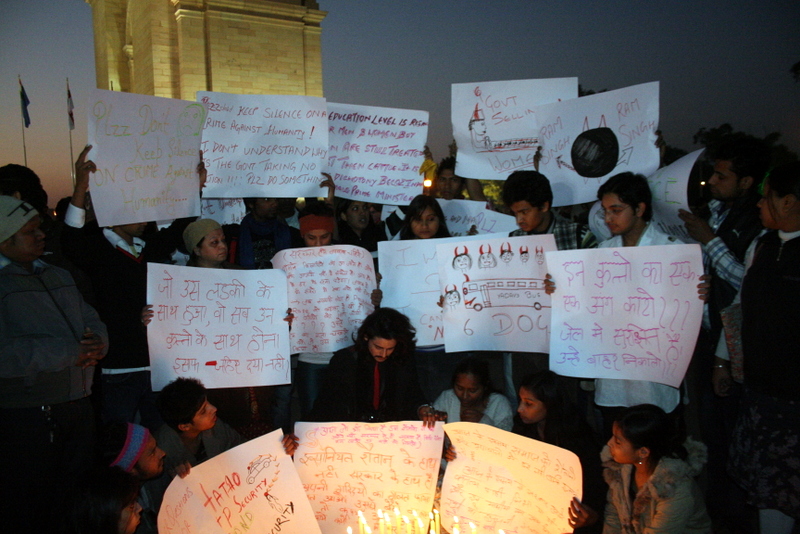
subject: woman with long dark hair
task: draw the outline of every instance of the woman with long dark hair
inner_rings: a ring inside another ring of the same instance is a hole
[[[626,408],[613,424],[613,434],[604,452],[605,478],[609,486],[603,534],[657,532],[681,534],[706,534],[712,532],[711,522],[706,510],[701,491],[694,479],[706,461],[706,450],[703,444],[690,440],[680,443],[680,435],[673,422],[662,409],[654,405],[646,404]]]

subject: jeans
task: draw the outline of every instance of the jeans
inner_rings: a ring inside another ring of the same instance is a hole
[[[155,404],[156,394],[151,389],[150,371],[139,371],[130,373],[112,374],[101,374],[102,396],[102,419],[104,423],[119,421],[135,423],[138,411],[142,425],[154,433],[163,423]]]

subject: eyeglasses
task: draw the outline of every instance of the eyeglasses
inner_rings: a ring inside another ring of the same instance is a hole
[[[622,207],[614,206],[607,210],[601,207],[599,211],[600,215],[604,218],[609,214],[613,217],[617,217],[621,215],[624,211],[631,207],[632,210],[632,206],[628,205]]]

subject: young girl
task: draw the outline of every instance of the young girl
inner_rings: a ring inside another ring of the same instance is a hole
[[[471,357],[461,361],[454,372],[452,382],[453,387],[441,393],[432,406],[422,406],[419,410],[420,418],[427,422],[430,417],[434,420],[444,420],[451,423],[463,421],[468,422],[477,422],[490,425],[505,430],[511,430],[513,418],[513,413],[507,399],[501,394],[494,392],[491,384],[488,363],[484,360]]]
[[[682,446],[678,441],[678,434],[665,412],[655,405],[645,404],[626,408],[613,424],[613,435],[603,453],[605,469],[604,475],[609,487],[605,516],[604,534],[657,532],[690,534],[711,533],[711,522],[706,510],[700,489],[694,480],[706,460],[706,450],[703,444],[688,439]]]
[[[444,215],[438,202],[435,198],[424,195],[418,195],[412,200],[407,209],[405,219],[402,227],[400,231],[400,240],[451,237],[447,228]]]
[[[577,455],[581,462],[583,477],[583,501],[574,500],[569,510],[570,523],[579,533],[600,532],[602,526],[597,511],[602,509],[605,497],[606,487],[602,479],[602,468],[600,462],[600,444],[591,428],[567,394],[561,378],[554,372],[546,370],[526,376],[520,385],[519,394],[520,401],[513,429],[514,433],[534,439],[569,450]]]

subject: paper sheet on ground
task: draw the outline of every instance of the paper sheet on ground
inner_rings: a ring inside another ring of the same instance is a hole
[[[272,260],[273,267],[285,271],[289,287],[289,302],[294,318],[290,334],[292,355],[300,352],[311,353],[333,352],[353,345],[354,336],[363,321],[374,309],[370,299],[372,291],[377,287],[371,254],[363,248],[349,245],[332,245],[328,246],[284,250],[277,253]]]
[[[399,422],[375,423],[339,422],[335,423],[297,423],[294,429],[301,442],[294,456],[296,467],[323,534],[345,534],[348,526],[358,533],[358,512],[362,511],[368,524],[376,534],[380,532],[377,510],[391,512],[396,508],[404,515],[412,519],[414,510],[426,521],[432,507],[443,445],[442,423],[437,423],[434,429],[426,428],[418,421]]]
[[[147,302],[153,305],[154,316],[147,329],[153,391],[159,391],[168,383],[178,377],[198,378],[208,388],[236,387],[287,384],[290,380],[288,323],[284,321],[288,304],[286,275],[280,270],[248,270],[214,269],[150,263],[148,269]]]
[[[475,350],[545,352],[549,351],[550,311],[550,297],[544,293],[544,279],[547,272],[544,252],[557,250],[552,233],[538,236],[500,237],[484,236],[481,240],[465,242],[453,240],[436,245],[440,287],[444,300],[443,311],[445,347],[448,352]]]
[[[100,226],[107,226],[195,216],[200,215],[199,178],[196,168],[200,160],[199,155],[202,125],[207,112],[202,105],[194,102],[121,92],[94,89],[90,96],[88,124],[88,141],[93,147],[87,156],[97,165],[97,171],[90,176],[90,188],[95,212]]]
[[[282,432],[277,430],[271,433],[247,442],[193,467],[185,478],[175,477],[165,493],[158,519],[158,531],[163,534],[252,532],[291,534],[314,534],[320,531],[291,458],[285,453],[281,444]]]
[[[459,422],[445,425],[445,430],[456,451],[457,458],[448,464],[442,488],[440,508],[443,528],[452,533],[454,515],[458,517],[461,531],[468,532],[469,522],[475,523],[479,534],[494,534],[500,529],[511,532],[559,534],[572,531],[568,524],[568,509],[572,497],[582,497],[582,472],[579,459],[574,453],[539,441],[524,437],[483,424]]]
[[[703,302],[698,298],[697,287],[703,268],[700,247],[696,245],[668,245],[551,252],[546,254],[548,269],[556,284],[556,290],[552,297],[553,312],[550,357],[550,369],[561,375],[577,377],[646,380],[678,387],[683,379],[694,349],[702,320]]]

